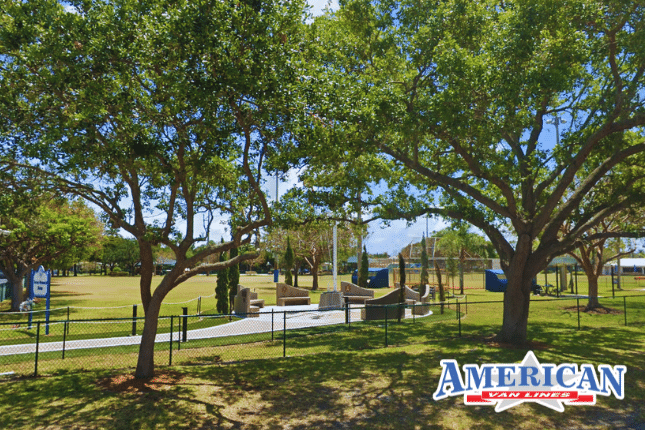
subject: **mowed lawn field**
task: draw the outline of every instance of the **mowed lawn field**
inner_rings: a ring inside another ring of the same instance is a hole
[[[23,429],[177,429],[435,429],[580,428],[584,429],[645,428],[645,351],[644,316],[641,300],[628,297],[629,325],[622,324],[622,299],[610,301],[611,313],[588,315],[583,313],[581,330],[576,328],[571,303],[545,301],[533,304],[529,325],[530,343],[520,349],[496,343],[491,338],[501,323],[501,305],[471,303],[503,299],[502,295],[483,291],[480,274],[467,283],[468,313],[461,319],[462,336],[458,335],[456,318],[431,324],[420,322],[397,332],[397,325],[391,327],[398,341],[387,347],[362,348],[360,329],[340,334],[328,333],[315,337],[319,353],[299,356],[292,347],[291,357],[221,362],[205,347],[202,357],[184,365],[158,364],[156,377],[146,383],[132,379],[133,368],[71,369],[41,376],[0,379],[0,428]],[[624,400],[598,395],[595,406],[566,406],[562,414],[537,404],[524,404],[496,414],[492,406],[465,406],[461,396],[434,402],[432,395],[439,383],[441,359],[456,359],[460,365],[521,362],[527,351],[532,349],[541,363],[559,363],[626,365]],[[54,279],[52,307],[113,307],[117,309],[77,309],[78,315],[89,311],[106,316],[124,306],[125,317],[131,316],[131,305],[138,302],[137,278],[70,277]],[[169,303],[191,302],[165,306],[164,313],[179,315],[182,306],[194,307],[194,299],[214,294],[215,277],[198,276],[180,287],[165,299]],[[240,283],[255,289],[268,304],[276,303],[272,276],[242,276]],[[620,295],[642,295],[640,284],[626,285]],[[214,297],[202,299],[202,313],[214,309]],[[611,298],[611,287],[601,283],[601,295]],[[321,280],[321,290],[325,290],[330,277]],[[300,277],[301,285],[307,287],[307,277]],[[579,277],[579,289],[582,294],[583,279]],[[377,290],[377,296],[392,290]]]
[[[68,308],[72,319],[111,318],[126,318],[132,316],[132,306],[141,304],[138,276],[132,277],[85,276],[52,277],[51,294],[51,309],[55,310],[51,318],[66,318]],[[162,306],[161,315],[181,315],[186,306],[190,315],[197,314],[199,297],[201,297],[201,313],[216,313],[216,300],[214,294],[217,276],[198,275],[181,284],[169,293]],[[267,305],[276,305],[275,286],[272,275],[241,275],[239,283],[257,292]],[[326,290],[328,284],[333,287],[332,275],[320,276],[320,287],[318,291],[311,291],[312,303],[318,303],[320,294]],[[311,290],[312,276],[299,276],[300,286]],[[7,300],[0,305],[0,311],[8,311],[11,303]],[[351,282],[351,275],[346,274],[338,276],[338,284],[342,280]],[[44,299],[39,301],[34,309],[40,311],[45,309]],[[153,289],[163,278],[156,275],[153,279]],[[377,295],[387,293],[387,289],[376,290]],[[139,308],[138,315],[143,317],[143,311]],[[281,275],[280,280],[285,280]]]
[[[127,318],[132,316],[132,305],[140,305],[139,277],[126,277],[92,276],[52,277],[51,309],[55,310],[51,318],[67,318],[68,307],[71,319],[112,318]],[[197,314],[199,298],[201,297],[201,313],[216,313],[216,302],[214,294],[217,276],[210,276],[200,275],[192,278],[172,290],[164,300],[161,315],[180,315],[186,306],[190,315]],[[275,286],[272,275],[247,275],[241,274],[240,283],[258,293],[259,298],[264,299],[267,305],[276,305]],[[501,300],[502,295],[489,293],[484,290],[484,277],[482,273],[466,273],[465,278],[465,287],[471,301],[482,300]],[[333,277],[329,275],[319,276],[319,289],[311,292],[312,282],[312,275],[300,275],[299,280],[299,287],[309,289],[312,303],[318,303],[321,293],[333,288]],[[645,279],[633,276],[623,276],[623,291],[615,291],[619,294],[643,294],[645,289]],[[457,278],[448,278],[444,273],[443,281],[447,294],[459,294],[459,282]],[[599,282],[599,295],[611,296],[612,292],[610,276],[602,276]],[[541,273],[537,279],[538,284],[549,283],[556,286],[556,275],[552,273],[546,277]],[[578,290],[580,294],[586,294],[587,284],[585,276],[579,274],[578,279]],[[337,277],[338,286],[342,280],[351,282],[351,274],[342,274]],[[392,289],[374,289],[376,298],[387,293]],[[0,304],[0,311],[9,311],[10,305],[8,300]],[[44,300],[40,300],[34,309],[41,311],[45,309]],[[153,279],[153,286],[159,283],[162,278],[156,275]],[[394,279],[390,275],[390,285],[394,285]],[[143,317],[143,312],[139,308],[138,315]],[[431,275],[431,283],[437,280]],[[280,282],[285,278],[280,275]]]

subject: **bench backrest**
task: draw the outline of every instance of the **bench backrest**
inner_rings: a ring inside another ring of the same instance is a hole
[[[280,283],[276,283],[276,300],[283,297],[309,297],[309,291],[304,289],[298,288],[286,284]]]
[[[344,295],[355,296],[359,296],[374,297],[374,291],[367,289],[346,281],[341,281],[341,291]]]
[[[250,313],[250,289],[242,287],[238,285],[238,292],[234,299],[234,310],[237,315]]]
[[[377,305],[384,305],[395,304],[399,303],[400,293],[400,289],[394,289],[394,290],[381,297],[374,299],[370,299],[365,302],[366,305],[370,304]],[[419,293],[416,292],[405,286],[404,293],[404,300],[411,299],[419,302]]]
[[[237,294],[238,294],[244,289],[245,289],[249,290],[249,299],[251,300],[255,300],[259,297],[258,296],[257,292],[251,292],[250,289],[239,284],[238,283],[237,290]]]

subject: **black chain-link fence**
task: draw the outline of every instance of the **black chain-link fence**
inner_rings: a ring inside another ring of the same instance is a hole
[[[315,354],[323,352],[360,350],[416,344],[462,336],[480,336],[496,332],[502,324],[503,301],[468,302],[464,297],[449,302],[420,305],[361,306],[351,305],[335,310],[272,310],[246,316],[234,315],[182,315],[159,318],[154,362],[158,365],[192,365]],[[142,317],[104,320],[58,320],[0,324],[0,374],[9,375],[51,374],[71,372],[81,369],[134,368],[136,364],[144,322]],[[603,328],[645,323],[645,296],[600,298],[601,309],[585,312],[586,300],[578,298],[536,299],[531,302],[529,321],[529,336],[542,330],[550,331]]]

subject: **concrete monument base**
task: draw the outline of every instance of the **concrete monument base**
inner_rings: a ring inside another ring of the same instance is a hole
[[[344,308],[343,296],[341,292],[337,291],[329,291],[327,292],[323,292],[320,297],[319,307],[318,308],[319,310],[340,309]]]

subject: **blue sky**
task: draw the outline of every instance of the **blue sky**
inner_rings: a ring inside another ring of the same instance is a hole
[[[312,7],[311,13],[315,16],[321,14],[325,6],[329,3],[331,9],[336,9],[338,6],[338,1],[336,0],[308,0],[308,2]]]

